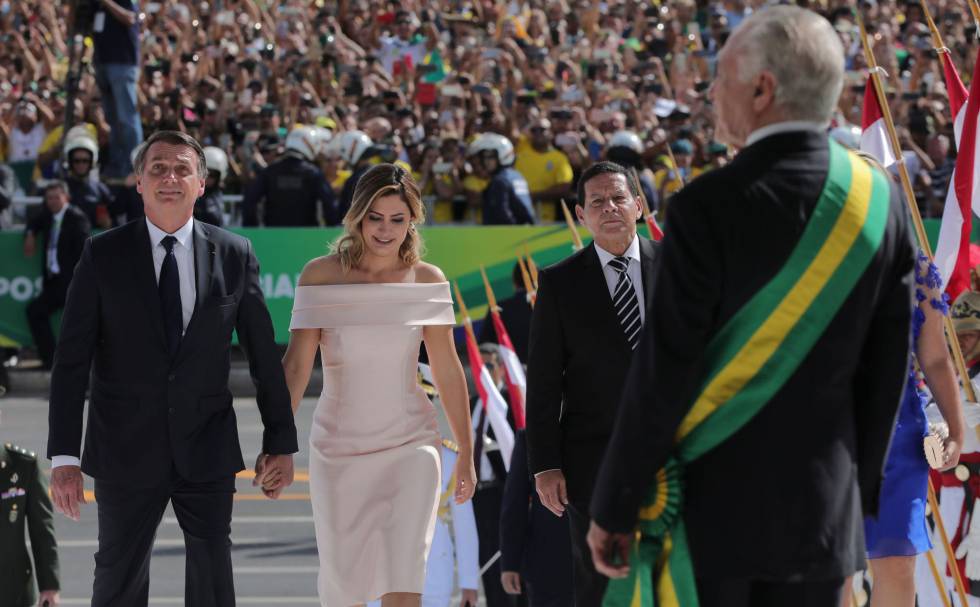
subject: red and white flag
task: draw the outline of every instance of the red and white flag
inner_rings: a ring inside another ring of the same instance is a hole
[[[862,131],[860,145],[861,150],[874,156],[885,168],[896,162],[896,158],[891,148],[883,111],[878,101],[872,77],[870,74],[865,87],[862,115]]]
[[[525,428],[525,414],[524,405],[526,401],[527,381],[523,366],[518,356],[502,320],[497,310],[491,310],[491,316],[497,337],[500,354],[505,369],[507,386],[516,429],[520,430]]]
[[[978,155],[977,123],[980,110],[980,94],[975,94],[979,85],[976,79],[980,71],[975,70],[970,92],[966,90],[947,53],[943,52],[941,56],[950,104],[951,113],[954,117],[954,135],[957,147],[957,157],[944,208],[935,255],[935,263],[942,277],[945,289],[952,299],[970,287],[969,241],[972,229],[972,213],[979,212],[977,195],[980,191],[980,173],[975,166]]]
[[[505,467],[509,471],[510,463],[515,441],[513,430],[507,420],[508,407],[493,378],[483,361],[474,335],[471,330],[467,329],[467,351],[471,369],[473,373],[480,402],[486,413],[490,426],[493,430]],[[476,440],[483,440],[478,430]],[[478,420],[474,416],[474,428]]]
[[[657,241],[662,240],[664,234],[652,213],[651,213],[646,216],[646,221],[652,240]]]

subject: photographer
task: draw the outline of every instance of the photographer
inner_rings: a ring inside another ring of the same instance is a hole
[[[137,82],[139,74],[140,53],[139,26],[134,0],[79,0],[79,4],[86,1],[96,3],[91,29],[94,42],[94,62],[97,85],[101,93],[105,114],[111,128],[108,158],[102,173],[104,178],[124,179],[131,171],[130,153],[143,140],[143,132],[137,105]]]

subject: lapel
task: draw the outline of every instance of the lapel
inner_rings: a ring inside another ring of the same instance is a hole
[[[652,302],[654,291],[654,284],[657,274],[656,270],[658,265],[659,246],[652,241],[642,237],[638,236],[640,244],[641,266],[645,307],[648,311]]]
[[[589,305],[588,316],[596,320],[598,324],[597,328],[600,333],[612,336],[612,343],[628,351],[629,347],[624,333],[614,309],[603,269],[593,242],[587,246],[582,255],[583,272],[585,283],[596,286],[584,289],[588,296],[585,300]]]
[[[210,239],[210,229],[199,221],[194,221],[193,240],[193,247],[196,288],[195,307],[181,343],[181,347],[178,353],[178,357],[183,349],[183,345],[194,335],[194,330],[200,323],[201,312],[210,292],[211,281],[213,274],[213,266],[215,254],[215,245]]]
[[[166,348],[166,340],[163,325],[162,312],[152,253],[152,248],[155,244],[150,242],[150,236],[144,218],[137,221],[132,233],[133,269],[136,286],[146,305],[148,320],[153,327],[153,331],[159,339],[161,347]]]

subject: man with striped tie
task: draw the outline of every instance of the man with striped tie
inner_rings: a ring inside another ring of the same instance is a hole
[[[610,437],[626,375],[646,317],[646,304],[652,300],[654,277],[659,261],[658,244],[637,235],[637,222],[641,217],[640,195],[624,167],[611,162],[600,162],[585,170],[579,182],[576,215],[593,235],[593,242],[565,260],[542,271],[531,326],[528,361],[527,438],[530,468],[542,503],[556,515],[568,518],[572,540],[576,607],[600,606],[607,579],[595,571],[585,537],[589,521],[588,508],[600,462]]]

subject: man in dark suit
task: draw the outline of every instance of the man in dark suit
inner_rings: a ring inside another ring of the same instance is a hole
[[[752,14],[734,34],[720,55],[718,76],[711,93],[717,112],[717,132],[742,151],[730,164],[700,177],[673,198],[665,230],[663,262],[644,335],[633,364],[592,503],[593,523],[589,538],[598,567],[611,576],[623,577],[628,562],[611,563],[613,555],[626,559],[639,508],[659,470],[671,454],[679,426],[704,382],[707,343],[783,268],[810,220],[829,173],[830,150],[826,130],[843,82],[843,49],[831,25],[813,12],[782,5]],[[715,448],[686,465],[682,511],[701,607],[837,606],[843,579],[865,566],[863,515],[876,515],[884,458],[908,367],[913,253],[907,211],[893,183],[881,244],[839,308],[796,369],[754,417]]]
[[[28,257],[35,255],[39,235],[44,254],[42,260],[43,285],[41,294],[27,305],[26,313],[33,340],[44,369],[51,369],[55,347],[55,340],[51,325],[50,317],[64,307],[66,295],[76,266],[91,230],[91,224],[84,212],[70,202],[66,184],[61,181],[52,181],[43,189],[44,209],[27,225],[24,242],[24,254]]]
[[[512,274],[512,282],[514,289],[513,295],[498,302],[501,318],[520,361],[527,364],[528,339],[530,330],[531,308],[523,281],[519,264],[515,264]],[[489,310],[482,323],[479,338],[479,343],[499,343]]]
[[[651,300],[656,267],[659,262],[659,245],[637,235],[636,222],[642,216],[638,193],[625,168],[612,162],[600,162],[585,171],[580,180],[576,216],[593,234],[593,242],[569,258],[540,272],[536,306],[532,317],[528,367],[527,434],[529,461],[541,502],[559,517],[568,512],[574,561],[575,598],[577,607],[599,606],[608,579],[595,571],[585,538],[588,527],[588,509],[598,468],[613,428],[618,403],[632,356],[646,317],[645,303]]]
[[[534,488],[534,483],[528,469],[526,438],[525,430],[515,432],[515,444],[505,486],[500,517],[500,556],[501,583],[505,591],[513,595],[525,593],[530,607],[567,607],[574,604],[570,537],[567,523],[553,515],[541,502]]]
[[[292,453],[297,451],[296,430],[270,318],[259,286],[257,262],[246,239],[193,219],[194,201],[204,190],[205,160],[199,143],[181,132],[159,131],[142,145],[136,159],[137,184],[147,217],[93,237],[86,244],[68,294],[51,382],[48,453],[52,460],[52,498],[57,509],[77,521],[84,501],[82,471],[94,478],[98,505],[99,535],[92,605],[147,605],[150,555],[154,534],[169,501],[184,532],[187,553],[185,605],[229,607],[235,603],[230,552],[230,523],[236,473],[244,468],[228,382],[232,331],[236,331],[248,357],[265,430],[258,472],[265,466],[281,470],[287,485],[292,481]],[[81,469],[79,460],[84,402],[90,371],[93,377]]]

